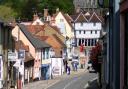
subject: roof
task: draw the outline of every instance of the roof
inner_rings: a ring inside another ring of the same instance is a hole
[[[50,47],[50,45],[46,43],[43,41],[42,41],[36,37],[33,36],[28,30],[26,26],[22,24],[18,24],[18,25],[21,30],[25,35],[27,38],[32,44],[35,48],[41,48]]]
[[[20,41],[15,41],[15,44],[16,45],[15,48],[16,50],[19,50],[19,47],[20,49],[24,49],[25,50],[25,59],[24,62],[26,62],[31,60],[34,60],[34,58],[32,56],[28,51],[29,51],[29,46],[28,45],[26,45],[21,40]],[[14,37],[14,40],[15,40],[15,37]],[[20,45],[19,45],[20,44]],[[19,46],[20,46],[20,47]]]
[[[33,34],[35,34],[41,31],[42,30],[44,30],[44,25],[27,25],[27,27],[28,31],[32,33]]]
[[[54,30],[60,34],[61,34],[61,33],[58,27],[57,26],[47,25],[48,26],[49,26],[54,29]]]
[[[63,46],[66,47],[66,45],[62,42],[60,38],[58,38],[56,34],[53,34],[53,37],[57,39],[56,40]]]
[[[89,21],[92,22],[102,22],[101,18],[99,17],[101,16],[99,16],[94,12],[90,18]]]

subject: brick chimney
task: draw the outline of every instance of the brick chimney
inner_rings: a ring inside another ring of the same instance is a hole
[[[56,13],[60,12],[59,11],[59,8],[56,8]]]
[[[80,6],[78,5],[76,9],[76,13],[79,13],[80,11]]]
[[[47,18],[48,14],[48,9],[44,9],[44,18]]]
[[[39,20],[39,16],[36,14],[34,14],[33,17],[33,21],[37,20],[38,18]]]

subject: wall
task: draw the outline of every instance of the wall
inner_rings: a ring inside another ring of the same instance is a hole
[[[100,32],[102,28],[101,23],[96,23],[94,27],[94,23],[83,23],[83,25],[82,27],[80,23],[76,23],[75,26],[76,34],[76,38],[99,38],[100,36]],[[95,34],[95,31],[97,31],[97,34]],[[80,32],[79,31],[81,31],[81,35]],[[86,31],[85,33],[83,32]],[[91,33],[92,30],[92,35]]]
[[[20,30],[19,35],[19,40],[21,40],[24,44],[29,46],[29,51],[34,58],[36,57],[35,50],[35,48],[34,47],[26,37],[23,32],[22,32],[18,26],[16,26],[12,31],[12,35],[17,38],[17,42],[18,40],[18,30]]]
[[[71,26],[69,24],[64,17],[61,12],[59,12],[55,19],[56,20],[55,24],[56,22],[57,26],[61,23],[62,23],[62,22],[59,21],[62,19],[63,19],[63,24],[65,25],[65,28],[62,30],[65,30],[66,33],[65,36],[69,36],[67,37],[72,38],[74,34],[73,34]]]

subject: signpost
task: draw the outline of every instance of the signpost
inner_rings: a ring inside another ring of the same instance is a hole
[[[12,52],[8,52],[8,61],[16,61],[16,53]]]

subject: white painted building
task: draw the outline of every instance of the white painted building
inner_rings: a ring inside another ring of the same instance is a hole
[[[100,36],[100,33],[102,29],[102,21],[103,23],[101,16],[99,16],[94,12],[90,14],[88,11],[85,15],[82,11],[81,13],[80,13],[77,15],[72,15],[71,17],[73,18],[74,22],[73,24],[74,28],[74,33],[76,37],[76,45],[79,46],[82,44],[85,46],[95,46],[95,45],[98,40]]]

